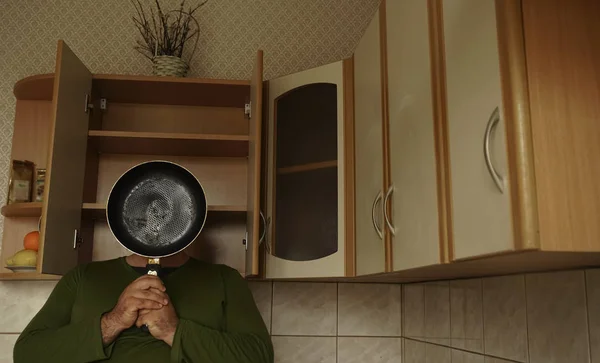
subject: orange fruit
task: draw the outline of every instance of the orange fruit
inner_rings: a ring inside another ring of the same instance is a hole
[[[38,231],[34,231],[25,235],[23,244],[25,249],[27,250],[31,250],[38,251],[39,245],[39,233]]]

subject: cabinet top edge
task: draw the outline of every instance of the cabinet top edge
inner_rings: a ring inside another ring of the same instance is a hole
[[[92,78],[94,83],[101,87],[113,83],[119,83],[124,82],[133,84],[140,83],[140,85],[148,83],[195,86],[220,86],[249,89],[251,82],[250,80],[239,80],[219,79],[197,78],[163,77],[159,76],[135,75],[104,74],[94,74]],[[54,80],[54,73],[48,73],[29,76],[21,79],[15,83],[13,91],[14,95],[17,100],[30,100],[51,101],[52,97]]]

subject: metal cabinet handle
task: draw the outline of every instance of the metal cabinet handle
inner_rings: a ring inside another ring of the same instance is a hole
[[[376,232],[380,239],[383,239],[383,233],[381,228],[380,228],[378,223],[375,218],[376,209],[377,205],[379,205],[382,199],[383,195],[382,191],[379,191],[373,203],[372,208],[372,220],[373,226]]]
[[[271,247],[269,243],[266,243],[266,235],[269,223],[265,217],[264,212],[263,214],[262,209],[259,213],[263,226],[263,231],[259,239],[259,245],[263,243],[265,243],[265,248],[267,252],[267,253],[271,254]]]
[[[489,172],[495,184],[501,193],[504,193],[504,178],[498,173],[493,164],[491,157],[490,145],[490,141],[491,135],[495,128],[498,124],[500,120],[500,114],[497,106],[492,113],[488,121],[485,132],[484,137],[484,156],[486,165]]]
[[[387,191],[384,198],[383,211],[385,219],[386,224],[392,235],[395,235],[395,228],[392,224],[387,212],[387,207],[388,201],[394,190],[394,185],[391,185]]]
[[[264,215],[262,211],[259,212],[259,213],[261,221],[262,221],[263,228],[263,232],[260,237],[259,240],[259,244],[261,244],[263,242],[266,235],[266,220]]]

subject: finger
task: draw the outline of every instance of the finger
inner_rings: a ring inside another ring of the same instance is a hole
[[[154,289],[154,291],[148,290],[133,290],[130,295],[138,299],[142,299],[151,300],[164,305],[168,304],[168,299],[167,295],[162,292],[158,290]]]
[[[136,306],[137,310],[150,309],[155,310],[159,309],[163,307],[163,305],[154,301],[143,299],[136,299]]]
[[[144,275],[133,282],[131,285],[138,289],[144,289],[154,288],[164,292],[166,289],[162,281],[158,277],[149,275]]]
[[[146,315],[147,314],[155,310],[147,309],[142,309],[138,311],[138,316]]]

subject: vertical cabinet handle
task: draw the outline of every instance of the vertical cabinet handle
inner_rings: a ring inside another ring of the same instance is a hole
[[[395,235],[395,228],[392,224],[389,216],[387,212],[388,208],[387,207],[389,198],[393,193],[394,189],[394,185],[391,185],[388,189],[384,197],[383,210],[384,215],[386,224],[392,235]]]
[[[499,108],[497,106],[492,113],[488,121],[485,132],[484,137],[484,156],[486,165],[489,172],[492,178],[500,193],[504,193],[504,178],[498,173],[493,164],[491,156],[490,145],[490,141],[491,135],[495,128],[498,124],[500,120]]]
[[[379,192],[374,200],[372,207],[372,220],[373,226],[376,232],[380,239],[383,239],[383,233],[381,227],[379,227],[379,223],[376,220],[376,210],[377,206],[381,203],[383,195],[382,191],[379,191]]]

